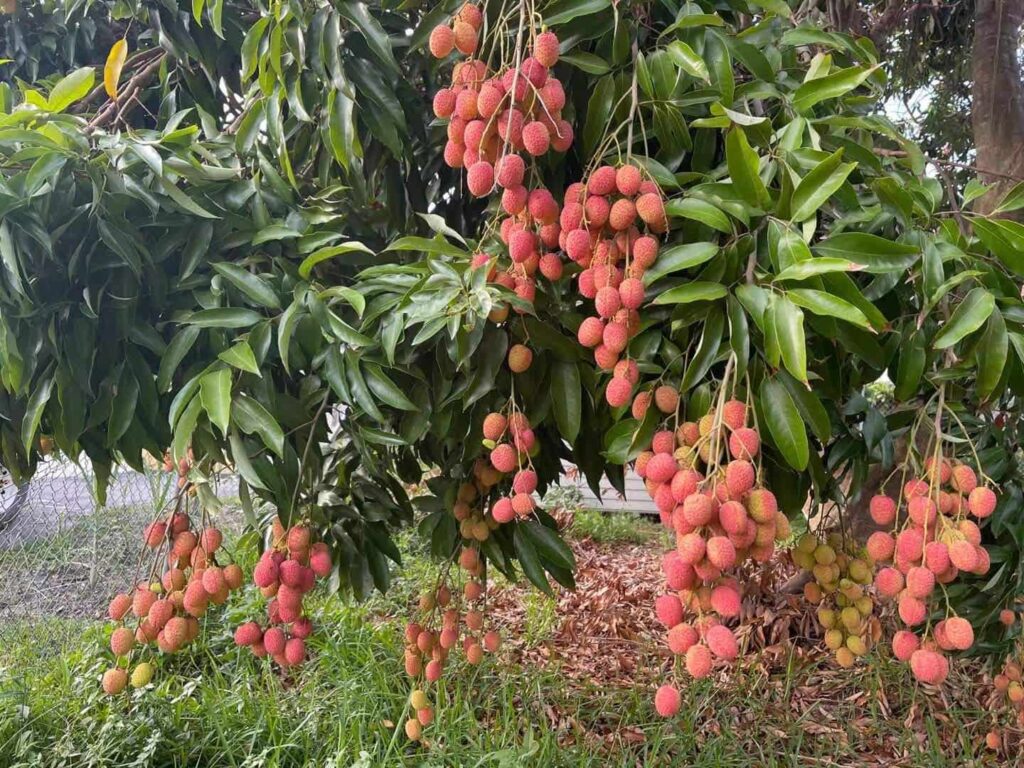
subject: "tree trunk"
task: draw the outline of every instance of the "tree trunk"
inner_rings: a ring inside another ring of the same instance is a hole
[[[1015,181],[1024,178],[1024,85],[1018,60],[1018,49],[1024,14],[1024,0],[976,0],[975,15],[975,30],[972,55],[973,84],[972,93],[972,123],[978,168],[992,173],[981,173],[981,181],[993,186],[992,191],[977,202],[974,208],[983,213],[991,212]]]

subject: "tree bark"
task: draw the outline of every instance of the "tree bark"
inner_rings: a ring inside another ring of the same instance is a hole
[[[976,210],[983,213],[991,212],[1015,181],[1007,176],[1024,179],[1024,84],[1018,59],[1018,50],[1022,25],[1024,21],[1024,0],[976,0],[974,37],[972,55],[973,86],[972,91],[972,123],[978,168],[1004,174],[1000,176],[982,173],[981,180],[993,189],[975,204]]]

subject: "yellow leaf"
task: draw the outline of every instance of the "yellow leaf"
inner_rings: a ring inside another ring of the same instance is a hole
[[[104,70],[104,84],[106,92],[111,99],[116,99],[119,80],[123,66],[127,57],[128,49],[127,43],[125,39],[121,39],[114,43],[108,55]]]

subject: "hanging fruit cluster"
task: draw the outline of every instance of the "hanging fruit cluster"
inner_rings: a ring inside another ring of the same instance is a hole
[[[897,631],[892,640],[893,654],[902,661],[909,661],[912,672],[920,682],[940,685],[948,675],[949,667],[945,652],[967,650],[975,643],[972,625],[964,618],[950,614],[944,594],[946,587],[962,572],[980,575],[987,573],[990,562],[988,552],[981,544],[981,530],[973,518],[980,520],[989,517],[996,508],[997,496],[991,489],[979,483],[975,471],[967,464],[944,458],[937,449],[923,464],[924,473],[905,482],[898,500],[884,494],[875,496],[870,502],[870,514],[877,524],[891,530],[874,532],[868,539],[867,552],[875,562],[893,564],[880,568],[875,577],[875,586],[880,596],[896,600],[899,618],[909,629]],[[940,610],[945,618],[932,624],[931,618]],[[905,475],[913,472],[909,463],[899,469]]]
[[[726,386],[724,381],[718,405],[696,422],[689,421],[655,433],[649,450],[638,455],[635,468],[661,512],[663,521],[676,531],[676,548],[665,556],[663,566],[669,592],[656,599],[656,615],[668,630],[667,643],[674,655],[685,658],[685,668],[695,679],[708,676],[716,659],[733,660],[738,654],[738,642],[732,630],[723,623],[740,615],[742,595],[736,571],[748,558],[763,563],[773,556],[775,540],[789,537],[789,522],[779,510],[774,494],[758,482],[760,438],[756,429],[747,425],[748,407],[743,401],[725,399]],[[661,716],[673,716],[679,708],[680,697],[677,688],[667,683],[656,693],[655,706]],[[663,389],[655,393],[655,401],[664,414],[676,410],[678,394]]]
[[[306,640],[313,631],[312,621],[303,613],[303,598],[314,588],[316,579],[328,576],[332,569],[332,559],[327,545],[322,542],[313,543],[311,530],[306,525],[298,524],[286,529],[279,519],[275,518],[272,524],[270,546],[264,551],[253,572],[253,580],[263,596],[270,599],[267,605],[268,622],[265,627],[255,621],[249,621],[236,628],[233,641],[239,646],[249,647],[256,657],[270,656],[281,668],[300,666],[306,656]]]
[[[634,363],[619,360],[640,327],[639,310],[646,298],[642,275],[655,263],[659,248],[658,236],[666,233],[668,226],[661,190],[652,180],[643,178],[643,172],[636,165],[624,164],[617,168],[611,165],[602,165],[592,172],[585,182],[573,184],[567,189],[560,218],[565,253],[582,268],[577,277],[577,288],[583,298],[594,301],[595,315],[582,320],[577,333],[579,343],[593,351],[598,368],[615,373],[605,391],[606,401],[615,408],[629,403],[640,376]]]
[[[817,619],[824,632],[824,642],[842,668],[850,667],[880,639],[882,631],[881,622],[875,614],[874,599],[865,589],[871,585],[874,573],[870,559],[852,539],[840,531],[831,533],[824,541],[809,533],[800,538],[791,553],[794,563],[810,573],[812,578],[804,587],[804,594],[809,603],[817,606]]]
[[[200,630],[199,620],[210,607],[223,604],[231,591],[239,589],[245,580],[240,565],[224,562],[221,531],[209,524],[198,530],[193,529],[187,507],[190,487],[186,484],[181,486],[171,513],[147,525],[143,533],[144,549],[139,565],[148,571],[147,577],[137,583],[133,592],[115,595],[109,606],[108,613],[110,620],[119,623],[110,636],[110,648],[116,660],[115,666],[105,672],[102,679],[103,690],[109,694],[121,693],[129,683],[137,689],[149,683],[155,670],[151,645],[155,644],[161,653],[169,654],[183,649],[197,637]],[[124,665],[131,665],[133,655],[135,665],[130,675]]]

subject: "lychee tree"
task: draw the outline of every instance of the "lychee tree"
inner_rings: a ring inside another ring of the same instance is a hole
[[[9,62],[0,91],[0,382],[0,454],[15,475],[30,475],[49,436],[64,454],[89,456],[102,492],[112,466],[168,452],[203,505],[218,504],[207,479],[220,463],[239,471],[243,503],[259,527],[274,513],[329,547],[333,586],[362,595],[387,585],[399,556],[389,534],[416,519],[439,559],[460,563],[470,661],[494,646],[474,605],[490,565],[550,590],[548,578],[572,585],[573,555],[535,499],[573,462],[595,488],[604,476],[621,489],[625,466],[635,464],[677,535],[680,557],[665,560],[672,596],[657,609],[691,673],[737,651],[724,630],[744,592],[743,558],[766,561],[791,520],[810,518],[816,531],[795,550],[841,618],[818,612],[845,662],[878,637],[862,568],[896,555],[881,582],[911,592],[899,615],[913,628],[922,680],[938,682],[942,650],[962,650],[965,617],[985,644],[1004,637],[996,618],[1020,590],[1022,528],[1015,458],[1024,367],[1021,225],[1001,216],[1024,206],[1014,187],[991,217],[970,212],[984,187],[957,188],[885,119],[877,98],[885,73],[871,43],[801,21],[784,2],[619,4],[598,0],[440,5],[414,10],[352,2],[93,3],[87,8],[29,4],[2,19]],[[450,646],[447,583],[421,603],[406,660],[409,673],[435,680]],[[891,407],[876,405],[864,391],[887,372],[895,385]],[[278,559],[306,568],[311,550],[279,545]],[[869,514],[875,488],[891,495],[893,515]],[[966,472],[999,502],[974,501]],[[404,484],[419,483],[427,467],[426,493],[410,499]],[[942,560],[969,541],[974,559]],[[861,547],[874,526],[887,529],[867,553]],[[666,691],[657,707],[668,714],[679,698]]]

